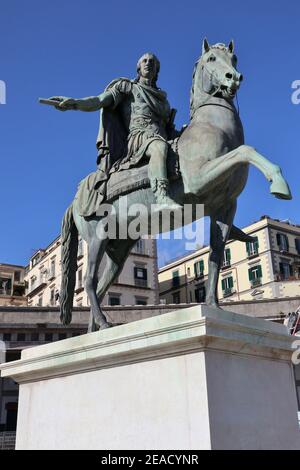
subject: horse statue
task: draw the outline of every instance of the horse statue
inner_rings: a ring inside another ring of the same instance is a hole
[[[291,199],[291,193],[279,167],[260,154],[253,147],[244,144],[243,126],[233,100],[243,78],[236,68],[237,61],[232,40],[228,46],[221,44],[210,45],[205,38],[201,57],[197,61],[194,67],[190,103],[191,120],[180,136],[177,143],[177,152],[180,170],[180,177],[170,181],[169,189],[172,200],[182,207],[186,203],[194,205],[200,204],[204,205],[204,215],[210,217],[210,249],[206,304],[218,308],[217,288],[219,272],[223,257],[225,244],[229,238],[242,241],[251,241],[252,238],[233,225],[237,204],[237,199],[246,185],[250,163],[259,169],[270,183],[270,192],[276,197],[282,199]],[[62,227],[62,279],[60,299],[61,309],[61,320],[65,325],[71,322],[77,263],[78,233],[87,242],[88,252],[88,263],[85,284],[91,307],[90,331],[107,328],[109,325],[101,308],[101,303],[107,290],[120,273],[129,253],[137,241],[130,236],[126,239],[101,238],[97,235],[104,216],[95,214],[88,217],[81,216],[76,197],[64,215]],[[155,198],[151,187],[135,189],[126,195],[128,206],[139,203],[147,207],[150,222]],[[117,223],[123,223],[122,216],[118,211],[124,197],[121,193],[112,203],[118,218]],[[99,273],[99,265],[106,253],[107,262],[103,272]]]

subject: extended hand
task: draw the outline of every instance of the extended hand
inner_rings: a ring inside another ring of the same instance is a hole
[[[75,99],[61,96],[54,96],[48,99],[52,101],[57,101],[57,106],[55,106],[55,108],[61,111],[71,110],[75,110],[76,108],[76,101]]]

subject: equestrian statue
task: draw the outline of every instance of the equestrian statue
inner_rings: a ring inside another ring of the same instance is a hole
[[[99,228],[104,221],[101,206],[109,202],[117,215],[117,224],[128,223],[119,209],[125,196],[129,208],[135,204],[143,204],[147,209],[149,221],[158,207],[162,214],[167,210],[175,212],[184,211],[184,204],[203,205],[204,215],[210,217],[210,249],[206,304],[218,308],[217,288],[219,273],[227,240],[253,241],[251,237],[233,225],[237,204],[237,199],[246,185],[250,163],[258,168],[270,183],[270,191],[276,198],[291,199],[290,189],[282,174],[281,169],[244,142],[243,126],[233,100],[243,78],[237,70],[237,60],[232,40],[228,46],[221,43],[210,45],[204,38],[201,55],[194,67],[190,100],[190,123],[178,132],[175,127],[174,120],[176,111],[170,107],[166,93],[156,86],[161,63],[153,53],[145,53],[137,62],[137,75],[135,79],[121,78],[112,81],[100,96],[77,99],[55,96],[40,102],[53,105],[58,111],[77,110],[89,112],[100,110],[100,128],[97,140],[97,169],[81,182],[74,200],[65,213],[62,225],[62,280],[60,297],[61,321],[65,324],[71,323],[77,264],[78,234],[88,243],[88,264],[85,281],[85,285],[91,308],[89,331],[106,328],[110,326],[101,308],[101,303],[109,287],[119,275],[127,258],[137,239],[129,236],[125,239],[118,237],[99,237]],[[106,253],[107,260],[103,272],[99,272],[100,263]]]

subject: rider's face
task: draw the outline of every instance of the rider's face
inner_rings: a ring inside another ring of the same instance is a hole
[[[155,78],[157,72],[156,69],[156,62],[153,56],[149,54],[146,54],[141,58],[140,63],[140,73],[141,77],[152,80]]]

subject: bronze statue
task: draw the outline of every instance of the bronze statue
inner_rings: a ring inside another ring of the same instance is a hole
[[[88,245],[88,267],[86,277],[86,289],[91,303],[91,319],[89,330],[94,330],[97,324],[101,329],[109,326],[101,309],[100,304],[107,290],[119,274],[136,239],[100,239],[96,232],[104,217],[97,215],[97,208],[106,200],[110,200],[113,207],[118,208],[126,192],[129,206],[138,202],[147,206],[150,219],[155,202],[162,202],[162,209],[169,207],[175,210],[187,203],[205,205],[205,214],[211,218],[209,269],[206,304],[218,307],[217,290],[218,278],[226,241],[230,238],[242,241],[248,241],[253,239],[233,225],[237,199],[247,181],[249,164],[256,166],[271,183],[270,192],[280,199],[291,199],[290,190],[279,168],[257,152],[254,148],[244,144],[243,127],[233,101],[243,77],[236,69],[237,61],[232,40],[227,47],[223,44],[209,45],[206,38],[203,42],[202,55],[196,63],[194,70],[190,104],[191,122],[181,134],[175,131],[172,120],[172,113],[164,93],[155,86],[160,64],[153,54],[146,54],[140,59],[138,67],[139,75],[137,80],[120,79],[113,81],[102,95],[81,100],[59,97],[54,97],[49,101],[59,109],[78,109],[88,111],[103,108],[101,131],[98,138],[99,158],[99,168],[82,182],[76,197],[64,216],[62,230],[62,258],[61,319],[66,325],[71,321],[76,272],[76,257],[79,232]],[[104,271],[98,279],[98,265],[106,252],[108,260]],[[125,187],[123,182],[131,178],[134,174],[135,183]],[[148,161],[150,181],[146,182],[144,176]],[[119,192],[108,190],[113,181]],[[180,171],[173,171],[177,161]],[[122,222],[120,213],[118,223]]]

